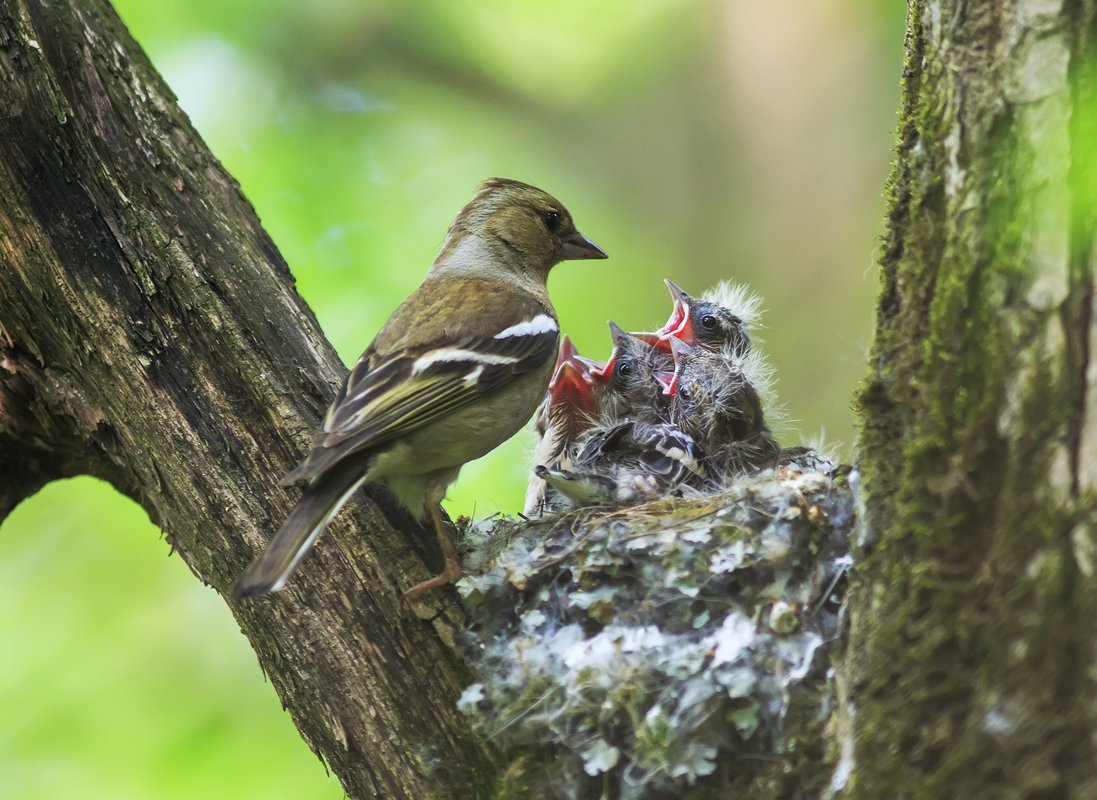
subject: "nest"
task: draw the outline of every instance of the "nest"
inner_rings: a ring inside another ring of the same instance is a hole
[[[827,781],[821,734],[833,702],[828,676],[830,648],[838,633],[855,507],[848,469],[828,473],[784,468],[741,479],[721,493],[695,498],[662,500],[624,509],[586,509],[527,522],[488,521],[467,531],[468,565],[478,573],[458,584],[472,619],[467,644],[477,681],[465,690],[459,704],[473,725],[512,756],[497,797],[709,798],[777,789],[785,797],[819,788]]]

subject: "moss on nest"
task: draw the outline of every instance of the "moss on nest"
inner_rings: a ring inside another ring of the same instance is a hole
[[[837,633],[854,503],[846,477],[784,469],[745,479],[720,494],[687,500],[665,500],[625,509],[588,509],[527,522],[493,521],[468,532],[471,567],[479,572],[459,584],[472,618],[469,643],[479,680],[465,691],[459,704],[480,731],[515,755],[500,785],[498,797],[725,797],[729,789],[744,791],[784,785],[790,764],[807,759],[817,768],[799,771],[795,790],[819,788],[827,779],[819,733],[829,714],[828,650]]]

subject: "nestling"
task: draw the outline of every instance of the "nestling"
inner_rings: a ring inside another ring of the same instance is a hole
[[[671,420],[682,429],[695,438],[704,452],[711,475],[728,477],[774,465],[780,449],[766,421],[764,407],[770,391],[771,371],[764,358],[752,348],[749,331],[756,323],[761,301],[746,288],[735,284],[721,284],[698,298],[693,298],[671,281],[666,280],[675,305],[669,321],[656,335],[672,348],[675,365],[674,380],[666,392],[673,395]]]
[[[628,419],[615,424],[596,427],[583,439],[583,448],[575,457],[570,469],[557,465],[537,465],[534,472],[561,496],[556,508],[630,503],[709,487],[703,456],[691,437],[672,424],[663,422],[639,422]]]
[[[808,446],[779,447],[766,418],[773,416],[771,399],[771,367],[753,347],[749,332],[757,326],[762,301],[745,286],[724,282],[695,299],[671,281],[665,280],[674,302],[674,309],[664,329],[646,336],[658,339],[657,347],[672,349],[675,362],[674,377],[665,392],[673,396],[671,420],[696,437],[711,477],[721,485],[740,475],[772,466],[788,466],[795,469],[827,471],[835,466],[830,459]]]
[[[599,412],[605,424],[611,425],[626,418],[654,421],[667,420],[669,413],[669,403],[662,390],[675,370],[670,351],[658,348],[659,338],[651,339],[649,334],[629,334],[611,321],[609,325],[614,349],[604,365],[596,365],[591,368]]]
[[[672,394],[671,422],[697,441],[704,452],[707,469],[712,475],[726,478],[751,472],[776,464],[780,448],[766,421],[763,402],[769,383],[768,367],[756,351],[741,352],[736,342],[731,340],[723,349],[713,350],[690,346],[676,338],[670,338],[676,365],[674,380],[669,390]]]
[[[669,338],[673,337],[690,346],[697,346],[708,351],[729,349],[744,354],[751,346],[749,331],[756,325],[762,301],[745,286],[732,283],[721,283],[698,298],[693,298],[668,278],[665,282],[674,302],[672,314],[664,327],[653,336],[669,352]]]
[[[624,503],[673,493],[682,485],[702,485],[704,476],[699,453],[691,437],[667,422],[670,412],[670,398],[661,390],[672,382],[672,356],[653,346],[654,341],[643,335],[629,334],[610,321],[613,350],[605,364],[590,367],[597,414],[576,443],[578,449],[567,462],[538,461],[534,474],[547,483],[550,490],[567,499],[557,507]]]
[[[534,417],[534,429],[539,438],[534,454],[534,467],[548,465],[570,470],[582,436],[593,424],[596,411],[596,402],[593,391],[594,379],[590,371],[591,362],[581,357],[567,335],[561,338],[560,350],[548,390]],[[544,480],[531,470],[523,513],[532,516],[557,507],[555,492],[548,488]]]
[[[232,592],[237,598],[281,589],[327,524],[365,481],[383,481],[412,511],[420,511],[432,522],[446,563],[442,573],[407,590],[411,597],[461,577],[462,570],[439,504],[464,464],[492,450],[519,430],[532,415],[546,390],[557,350],[559,325],[545,285],[550,268],[564,259],[605,259],[606,254],[576,230],[570,214],[558,200],[532,185],[496,177],[485,181],[454,221],[423,283],[391,316],[352,369],[329,410],[316,443],[302,464],[283,478],[283,483],[309,482],[300,501],[266,547],[237,579]]]

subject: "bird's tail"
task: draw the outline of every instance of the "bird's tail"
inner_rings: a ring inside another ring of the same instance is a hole
[[[283,587],[324,528],[365,480],[367,471],[357,459],[345,459],[314,479],[277,533],[272,538],[263,550],[238,577],[232,588],[232,595],[236,598],[259,595],[279,590]]]

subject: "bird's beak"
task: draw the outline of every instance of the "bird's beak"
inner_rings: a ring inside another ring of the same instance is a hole
[[[611,332],[611,338],[616,348],[624,344],[629,336],[622,328],[612,321],[607,322]]]
[[[605,380],[612,376],[620,350],[629,334],[612,321],[609,321],[608,324],[610,328],[612,341],[614,346],[609,357],[604,364],[592,369],[592,374],[599,379]]]
[[[563,260],[600,259],[604,259],[608,257],[604,251],[577,231],[573,232],[563,239],[562,256]]]
[[[649,332],[626,332],[610,320],[609,324],[613,343],[617,347],[629,347],[631,342],[639,342],[645,345],[670,352],[670,344],[659,339],[658,334]]]
[[[670,337],[669,341],[674,363],[674,372],[655,372],[656,379],[662,387],[662,393],[666,396],[673,396],[677,394],[681,377],[684,359],[695,349],[676,337]]]
[[[609,358],[603,363],[594,365],[590,371],[594,379],[605,382],[612,376],[615,366],[618,350],[615,346]]]
[[[561,338],[556,366],[558,367],[565,362],[575,358],[578,354],[577,350],[567,334],[564,334]]]
[[[690,345],[695,339],[690,318],[690,296],[668,278],[664,280],[671,294],[674,304],[672,313],[665,326],[657,332],[658,337],[665,342],[672,337],[679,339]]]
[[[655,378],[662,390],[662,394],[666,396],[673,396],[677,393],[678,381],[678,371],[657,371],[653,373]]]
[[[549,384],[550,402],[553,406],[564,404],[589,412],[593,409],[594,402],[591,388],[594,382],[589,366],[590,361],[579,356],[576,349],[566,334],[561,340],[560,353],[554,373]]]
[[[676,367],[679,367],[684,358],[692,353],[694,349],[690,344],[676,337],[670,338],[670,347]]]
[[[671,348],[669,340],[670,337],[665,337],[659,332],[633,332],[630,335],[656,350],[669,354],[671,353]]]

